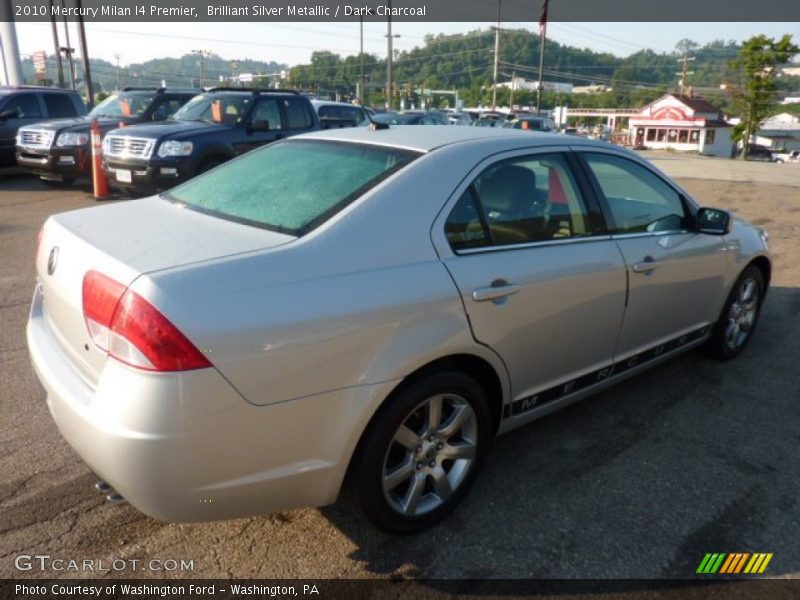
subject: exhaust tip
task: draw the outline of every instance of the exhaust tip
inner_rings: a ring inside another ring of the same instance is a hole
[[[107,502],[111,504],[118,504],[126,502],[123,496],[116,492],[112,492],[106,496]]]

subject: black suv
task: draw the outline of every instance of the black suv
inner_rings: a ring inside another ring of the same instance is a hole
[[[81,97],[74,91],[61,89],[31,86],[21,86],[17,87],[0,87],[0,166],[11,166],[15,164],[15,138],[20,127],[50,119],[86,115],[87,109]]]
[[[90,131],[91,121],[97,119],[102,135],[113,129],[140,123],[160,121],[168,118],[199,92],[190,90],[168,90],[164,88],[124,88],[122,92],[111,96],[94,108],[88,116],[44,122],[20,128],[17,138],[16,155],[17,163],[28,171],[39,176],[45,183],[56,182],[68,184],[78,177],[91,177],[92,168],[91,161]]]
[[[320,129],[320,122],[308,98],[292,90],[257,90],[238,88],[212,88],[207,92],[194,98],[177,112],[170,121],[151,125],[139,125],[112,131],[104,138],[103,152],[107,176],[111,184],[139,194],[164,190],[250,150],[282,138]]]

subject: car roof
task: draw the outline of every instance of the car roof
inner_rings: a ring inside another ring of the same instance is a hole
[[[312,105],[317,106],[339,106],[357,108],[362,108],[362,106],[345,102],[322,100],[312,99],[311,101]]]
[[[507,141],[508,149],[540,145],[585,145],[603,147],[608,147],[607,143],[579,138],[571,138],[567,141],[563,135],[539,133],[533,135],[529,132],[511,129],[458,127],[450,125],[416,126],[393,125],[386,129],[358,128],[349,128],[321,131],[295,137],[291,139],[318,139],[390,146],[422,152],[428,152],[434,149],[455,144],[481,140]]]
[[[76,91],[59,88],[54,88],[43,86],[0,86],[0,94],[9,94],[17,92],[34,92],[55,93],[59,93],[77,95]]]

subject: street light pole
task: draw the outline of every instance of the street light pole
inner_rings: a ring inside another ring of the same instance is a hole
[[[360,46],[359,63],[360,67],[359,86],[358,101],[359,105],[363,105],[364,101],[364,94],[363,90],[364,86],[364,48],[363,44],[364,40],[363,19],[363,13],[360,17]]]
[[[499,59],[499,44],[500,28],[501,6],[501,0],[497,0],[498,16],[495,31],[494,61],[493,78],[492,103],[492,110],[496,111],[496,100],[498,79]]]
[[[93,93],[88,50],[86,39],[85,27],[81,7],[81,0],[76,0],[76,4],[78,9],[78,33],[84,71],[84,84],[88,101],[89,107],[94,107],[94,93]]]
[[[206,55],[211,55],[211,52],[209,50],[202,49],[198,50],[192,50],[192,53],[199,55],[200,59],[200,88],[204,88],[204,59]]]
[[[64,84],[63,67],[61,59],[61,54],[54,8],[54,0],[49,0],[52,32],[55,49],[56,67],[57,70],[58,84],[60,88],[64,88]]]

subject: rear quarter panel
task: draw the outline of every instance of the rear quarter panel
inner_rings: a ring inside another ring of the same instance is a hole
[[[430,226],[461,178],[478,159],[462,152],[460,156],[450,151],[422,158],[385,181],[315,231],[294,242],[269,251],[154,273],[137,280],[133,288],[150,299],[209,356],[211,361],[251,404],[266,405],[346,387],[368,385],[401,378],[434,359],[457,353],[475,354],[493,365],[507,391],[507,377],[501,361],[491,350],[474,342],[457,289],[436,254],[430,236]]]

